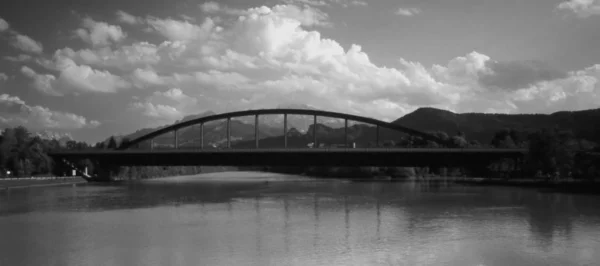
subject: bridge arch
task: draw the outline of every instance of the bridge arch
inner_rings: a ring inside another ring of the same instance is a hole
[[[442,140],[436,136],[423,132],[399,125],[372,118],[336,112],[310,109],[257,109],[253,110],[249,110],[232,112],[213,115],[186,121],[175,124],[152,132],[132,140],[118,148],[120,150],[128,149],[144,141],[150,140],[161,135],[194,125],[202,124],[213,121],[248,116],[275,115],[301,115],[319,117],[324,117],[340,119],[344,119],[347,121],[354,121],[369,124],[388,129],[423,138],[423,139],[446,145],[452,145],[450,142]]]

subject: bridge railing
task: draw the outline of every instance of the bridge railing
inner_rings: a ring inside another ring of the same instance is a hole
[[[391,153],[400,151],[409,153],[412,152],[418,153],[419,152],[453,153],[460,152],[467,152],[504,153],[511,152],[526,153],[527,149],[514,149],[492,148],[411,148],[389,147],[340,148],[322,147],[324,148],[254,148],[250,149],[246,148],[222,148],[218,149],[182,148],[177,149],[173,148],[161,149],[155,149],[151,150],[147,149],[113,150],[99,150],[95,149],[78,151],[66,151],[66,153],[75,153],[80,152],[84,153],[88,152],[95,153],[101,153],[105,152],[112,153],[131,153],[135,154],[146,153],[171,153],[175,152],[190,153],[198,152],[215,153],[241,153],[264,152],[285,152],[294,153],[329,152],[335,153],[344,152],[389,152]]]

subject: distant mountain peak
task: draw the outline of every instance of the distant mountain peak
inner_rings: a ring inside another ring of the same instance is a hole
[[[470,139],[477,140],[481,142],[489,142],[497,131],[509,128],[522,133],[522,138],[526,138],[527,134],[546,128],[559,128],[572,130],[578,138],[586,139],[597,142],[600,142],[598,131],[600,127],[600,109],[565,112],[559,112],[551,114],[502,114],[480,113],[454,113],[450,111],[427,107],[428,108],[420,108],[400,118],[393,122],[410,128],[426,132],[435,131],[441,131],[451,134],[455,134],[459,131],[465,134]]]
[[[55,132],[47,130],[44,130],[33,133],[32,135],[40,137],[41,139],[54,140],[65,140],[69,141],[70,140],[74,140],[71,134],[69,133],[65,133]]]
[[[202,113],[193,115],[188,115],[184,117],[179,121],[175,122],[178,123],[183,122],[200,118],[210,116],[218,114],[212,111],[207,111]]]

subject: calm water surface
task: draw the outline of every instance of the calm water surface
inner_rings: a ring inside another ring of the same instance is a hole
[[[103,186],[84,185],[0,191],[0,265],[231,265],[551,265],[600,265],[600,197],[595,196],[543,193],[529,189],[414,183],[352,183],[341,181],[316,181],[300,177],[257,173],[221,173],[199,176],[154,180],[135,185]]]

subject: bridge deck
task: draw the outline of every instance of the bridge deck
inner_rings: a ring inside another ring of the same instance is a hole
[[[50,154],[53,158],[70,160],[87,159],[97,160],[108,164],[133,166],[138,165],[158,165],[167,166],[190,165],[223,165],[256,166],[276,165],[289,166],[435,166],[447,166],[473,164],[484,164],[490,161],[505,158],[523,158],[527,150],[519,149],[407,149],[397,148],[387,149],[383,148],[361,149],[340,148],[334,149],[317,149],[234,149],[212,150],[135,150],[113,151],[100,150],[55,152]]]
[[[480,154],[523,154],[527,153],[527,149],[500,149],[478,148],[459,149],[447,148],[270,148],[266,149],[262,148],[256,149],[207,149],[181,148],[179,149],[130,150],[94,150],[72,151],[66,151],[50,152],[50,155],[92,155],[109,154],[113,155],[120,154],[171,154],[175,153],[180,154],[209,153],[425,153],[432,154],[436,153],[469,154],[475,153]]]

